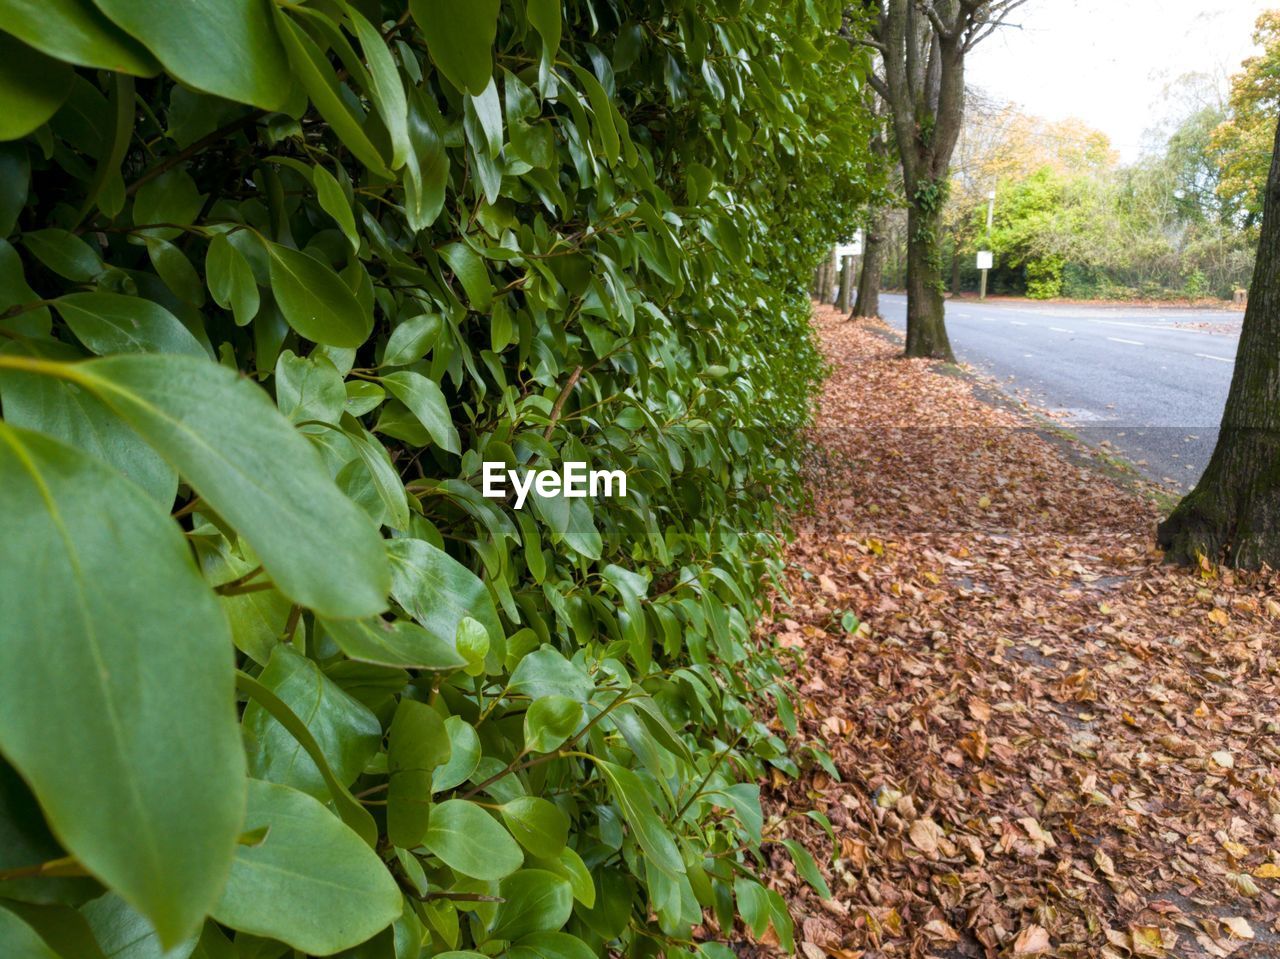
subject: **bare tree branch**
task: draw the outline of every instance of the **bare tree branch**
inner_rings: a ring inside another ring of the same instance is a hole
[[[930,0],[917,0],[919,8],[926,14],[938,36],[943,37],[949,36],[954,27],[948,27]]]
[[[887,104],[890,102],[890,95],[889,88],[884,79],[874,73],[869,73],[867,77],[867,82],[882,100]]]

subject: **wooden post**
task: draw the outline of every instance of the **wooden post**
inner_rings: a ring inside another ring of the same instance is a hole
[[[842,256],[839,278],[839,286],[837,304],[838,309],[847,316],[851,310],[851,305],[853,266],[853,255]]]

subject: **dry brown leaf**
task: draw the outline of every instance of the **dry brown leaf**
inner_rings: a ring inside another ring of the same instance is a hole
[[[1048,931],[1039,925],[1030,925],[1022,929],[1018,934],[1014,942],[1013,951],[1013,956],[1032,956],[1044,954],[1050,950],[1050,941]]]

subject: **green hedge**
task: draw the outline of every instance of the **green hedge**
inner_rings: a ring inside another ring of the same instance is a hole
[[[0,563],[0,955],[22,957],[374,957],[732,955],[723,945],[690,941],[705,912],[791,941],[786,906],[757,873],[769,835],[754,778],[820,755],[797,743],[784,662],[752,638],[752,624],[796,487],[796,448],[819,362],[808,337],[806,278],[865,190],[864,56],[840,37],[840,2],[592,0],[201,0],[0,0]],[[522,510],[479,493],[482,460],[528,468],[570,460],[628,473],[627,498],[536,500]],[[793,844],[798,871],[822,886],[811,859]]]

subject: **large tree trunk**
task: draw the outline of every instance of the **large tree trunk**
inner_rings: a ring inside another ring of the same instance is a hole
[[[912,202],[908,209],[908,238],[907,287],[908,305],[905,356],[934,358],[955,362],[945,325],[942,263],[939,245],[940,209],[927,210]]]
[[[1280,131],[1278,127],[1267,186],[1258,254],[1237,354],[1233,378],[1215,451],[1197,486],[1158,528],[1158,541],[1170,561],[1192,563],[1200,556],[1249,569],[1265,564],[1280,570]]]
[[[836,302],[837,309],[846,314],[850,311],[853,281],[853,256],[846,255],[841,258],[841,264],[839,274],[839,285]]]
[[[885,252],[885,240],[884,233],[887,217],[887,208],[879,207],[872,212],[865,236],[863,261],[858,283],[852,317],[857,318],[879,317],[879,297],[882,280]]]

